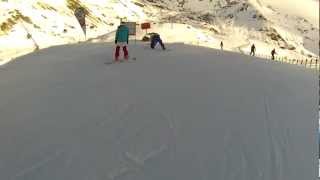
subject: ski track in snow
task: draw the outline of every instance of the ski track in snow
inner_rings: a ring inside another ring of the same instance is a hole
[[[56,151],[54,155],[47,157],[41,161],[38,162],[34,164],[29,167],[22,170],[13,176],[12,180],[15,180],[16,178],[20,178],[28,174],[33,172],[42,167],[46,166],[46,165],[60,157],[64,152],[65,151]]]
[[[146,161],[150,160],[158,156],[162,153],[167,150],[171,150],[169,149],[172,148],[174,152],[173,155],[175,154],[175,150],[176,140],[174,134],[176,134],[176,131],[174,127],[174,122],[165,116],[166,115],[161,114],[162,119],[166,120],[168,123],[168,127],[172,132],[171,138],[169,139],[168,140],[168,144],[167,145],[163,144],[159,148],[149,152],[142,157],[139,157],[129,152],[124,152],[124,157],[129,161],[133,163],[134,163],[134,167],[130,167],[126,166],[111,172],[108,176],[110,180],[114,180],[126,174],[135,172],[137,169],[141,168],[145,165]],[[144,129],[148,128],[148,125],[146,125],[134,133],[132,137],[130,138],[135,137],[139,134],[144,131]],[[117,141],[119,145],[121,142],[120,137]],[[173,141],[171,144],[169,141]]]

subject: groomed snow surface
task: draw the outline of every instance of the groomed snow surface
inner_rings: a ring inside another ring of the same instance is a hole
[[[0,146],[0,180],[7,180],[214,180],[311,180],[317,178],[317,105],[318,101],[317,74],[312,70],[237,54],[181,44],[167,44],[168,51],[150,50],[148,46],[140,43],[129,46],[131,56],[137,60],[118,64],[111,64],[113,47],[112,43],[98,43],[96,44],[82,44],[54,47],[21,57],[5,65],[0,67]]]

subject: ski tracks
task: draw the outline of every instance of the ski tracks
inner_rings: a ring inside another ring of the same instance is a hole
[[[169,134],[170,134],[167,138],[167,144],[165,144],[159,145],[159,148],[155,148],[155,149],[150,151],[141,157],[131,152],[127,151],[123,152],[122,157],[131,165],[123,166],[113,171],[112,171],[108,174],[108,178],[111,180],[115,180],[120,178],[130,173],[134,173],[137,172],[143,168],[146,164],[146,162],[159,156],[166,151],[172,151],[172,155],[171,159],[173,160],[175,158],[176,152],[176,136],[177,132],[175,122],[172,118],[167,116],[162,113],[160,116],[162,120],[167,121],[167,126],[169,130]],[[141,133],[144,129],[148,128],[150,124],[143,127],[136,132],[134,133],[133,138],[134,137]],[[121,138],[116,142],[121,143],[122,143]]]
[[[11,179],[14,180],[21,178],[23,179],[23,177],[43,167],[44,167],[50,163],[56,160],[64,154],[64,151],[60,150],[58,150],[52,155],[45,158],[44,159],[33,164],[31,166],[24,169],[15,174]]]
[[[269,173],[265,173],[267,174],[273,176],[268,178],[273,179],[284,179],[285,174],[283,174],[285,167],[289,167],[287,165],[282,163],[287,163],[288,161],[286,158],[286,154],[283,150],[281,142],[279,142],[272,131],[275,128],[279,125],[275,125],[272,118],[269,116],[271,116],[270,109],[270,105],[269,100],[265,94],[264,96],[264,101],[265,117],[265,121],[264,125],[267,132],[267,138],[269,142],[269,153],[268,166]],[[279,127],[277,128],[281,128],[283,127]]]

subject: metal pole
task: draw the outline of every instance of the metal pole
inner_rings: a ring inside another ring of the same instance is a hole
[[[39,50],[40,49],[39,46],[35,40],[32,35],[26,27],[23,22],[24,21],[20,21],[23,28],[24,28],[28,35],[30,35],[30,37],[32,40],[35,46],[35,50]]]
[[[173,29],[173,19],[171,15],[170,17],[171,25],[171,29]]]
[[[308,59],[306,59],[305,66],[306,67],[307,67]]]

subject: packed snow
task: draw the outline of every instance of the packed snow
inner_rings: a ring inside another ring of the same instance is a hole
[[[52,47],[19,58],[5,65],[0,68],[0,117],[0,180],[139,180],[193,180],[197,179],[250,180],[290,180],[315,179],[317,175],[317,132],[315,119],[317,118],[317,74],[314,70],[262,59],[200,47],[186,45],[182,43],[166,44],[168,50],[163,52],[160,48],[152,50],[145,44],[132,42],[129,48],[132,61],[115,64],[111,64],[114,45],[110,43],[81,44]]]

